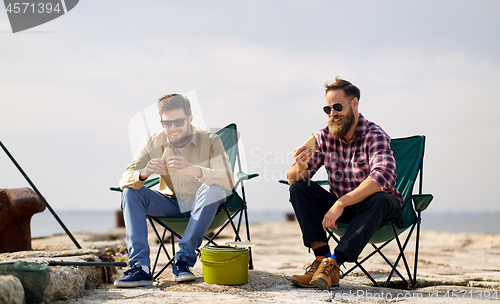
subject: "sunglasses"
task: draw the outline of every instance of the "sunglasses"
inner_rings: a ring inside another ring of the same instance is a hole
[[[180,127],[184,126],[185,122],[189,117],[191,115],[188,115],[184,118],[173,120],[162,120],[160,121],[163,127],[166,128],[170,128],[172,125],[173,123],[176,127]]]
[[[323,107],[323,111],[328,115],[331,113],[332,109],[336,111],[337,112],[342,112],[345,104],[346,104],[353,100],[356,97],[354,97],[350,99],[350,100],[343,104],[339,103],[336,103],[330,106],[325,106]]]

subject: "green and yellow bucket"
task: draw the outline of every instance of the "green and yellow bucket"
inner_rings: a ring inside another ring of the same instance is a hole
[[[200,260],[202,264],[204,281],[208,283],[223,285],[236,285],[248,283],[248,272],[249,250],[248,248],[243,248],[227,246],[205,246],[200,251]]]

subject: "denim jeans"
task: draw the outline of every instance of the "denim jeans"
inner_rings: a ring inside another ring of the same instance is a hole
[[[197,257],[195,250],[201,245],[204,235],[214,218],[220,205],[225,202],[225,196],[221,187],[217,185],[210,185],[202,184],[198,190],[195,196],[188,204],[193,206],[193,210],[182,213],[178,204],[187,204],[184,201],[173,198],[154,190],[144,187],[137,190],[130,188],[125,188],[123,192],[123,211],[126,229],[127,248],[129,252],[129,265],[131,266],[136,264],[150,266],[150,250],[148,242],[148,232],[146,216],[173,217],[190,217],[187,227],[179,243],[180,250],[175,254],[175,260],[181,260],[192,266],[196,263]]]

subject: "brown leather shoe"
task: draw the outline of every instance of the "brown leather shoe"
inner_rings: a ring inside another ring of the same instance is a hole
[[[318,289],[326,290],[333,286],[335,287],[339,286],[339,282],[340,278],[339,273],[339,267],[336,261],[330,257],[322,260],[321,264],[310,282],[314,286],[320,288]]]
[[[310,282],[324,258],[324,256],[318,256],[306,269],[305,274],[301,275],[293,275],[291,279],[291,282],[295,285],[299,287],[314,287]]]

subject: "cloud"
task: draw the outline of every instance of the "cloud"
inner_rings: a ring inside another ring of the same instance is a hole
[[[498,18],[489,18],[498,11],[495,2],[455,3],[370,1],[358,1],[353,4],[322,1],[305,4],[298,2],[214,2],[196,6],[180,3],[157,2],[155,10],[137,11],[136,6],[87,1],[81,3],[71,13],[39,28],[57,31],[52,35],[2,35],[2,73],[0,77],[0,134],[43,187],[61,208],[114,208],[116,196],[106,188],[114,185],[130,160],[127,125],[133,115],[165,93],[196,91],[208,126],[221,127],[233,121],[237,123],[245,144],[249,166],[261,171],[262,179],[248,183],[247,195],[256,209],[268,208],[271,201],[277,209],[289,209],[287,188],[275,182],[291,163],[290,153],[312,133],[324,127],[326,119],[321,110],[324,100],[323,83],[339,75],[357,84],[362,90],[361,111],[367,118],[378,123],[393,137],[423,134],[428,136],[424,190],[437,194],[432,208],[470,208],[470,200],[478,208],[495,209],[494,173],[500,169],[493,161],[498,141],[494,135],[500,130],[495,116],[499,109],[497,85],[499,77],[498,41],[491,38],[498,25]],[[71,188],[76,182],[91,190],[77,197],[59,188]],[[52,179],[59,176],[59,168],[64,168],[62,186],[54,189]],[[12,185],[8,171],[0,181],[4,185]],[[121,6],[114,15],[110,13],[115,6]],[[7,21],[0,17],[0,30]],[[10,166],[2,162],[2,170]]]

